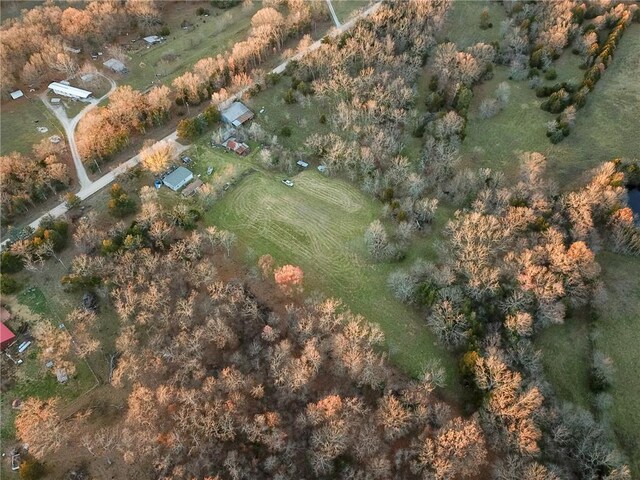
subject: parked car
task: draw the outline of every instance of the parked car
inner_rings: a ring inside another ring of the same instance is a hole
[[[327,167],[324,165],[319,165],[317,168],[318,171],[322,173],[325,173],[327,171]]]
[[[287,179],[283,179],[282,182],[284,184],[287,186],[292,187],[294,186],[294,184],[291,180]]]
[[[209,166],[207,169],[207,175],[211,175],[213,173],[214,169],[212,166]]]
[[[299,166],[303,168],[307,168],[309,165],[308,163],[302,160],[299,160],[295,163]]]
[[[93,52],[91,53],[91,57],[93,60],[97,60],[98,58],[98,54],[97,52]]]
[[[186,156],[182,156],[181,159],[184,164],[188,164],[191,163],[192,160],[191,157],[184,155]]]

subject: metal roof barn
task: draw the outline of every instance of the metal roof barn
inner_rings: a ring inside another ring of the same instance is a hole
[[[243,103],[239,102],[233,102],[228,108],[221,112],[221,115],[224,122],[232,125],[236,127],[241,125],[252,118],[253,118],[254,114]]]
[[[114,58],[111,58],[103,63],[104,66],[115,72],[120,73],[126,73],[127,69],[124,63]]]
[[[57,82],[53,82],[47,87],[52,90],[58,95],[74,98],[86,99],[92,95],[92,92]]]
[[[193,179],[193,173],[189,170],[184,167],[179,167],[172,172],[163,179],[163,183],[169,188],[174,191],[177,191]]]

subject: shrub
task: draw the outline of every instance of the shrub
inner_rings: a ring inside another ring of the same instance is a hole
[[[282,75],[278,73],[269,73],[266,77],[266,83],[270,85],[274,85],[278,84],[282,77]]]
[[[196,10],[196,14],[199,16],[202,16],[206,14],[207,15],[210,13],[209,10],[202,7],[200,7]]]
[[[444,105],[445,101],[444,97],[440,94],[436,92],[431,92],[427,97],[425,101],[425,106],[426,104],[428,110],[434,112],[440,110]]]
[[[481,103],[479,110],[479,117],[483,119],[487,119],[492,117],[496,115],[499,111],[499,107],[498,102],[494,99],[484,99]]]
[[[202,132],[200,123],[194,118],[185,118],[180,121],[177,126],[177,134],[180,139],[187,140],[193,140],[197,138]]]
[[[19,284],[14,278],[9,276],[5,273],[0,273],[0,293],[7,295],[17,292],[20,288]]]
[[[111,198],[108,203],[108,206],[110,214],[116,217],[123,217],[134,212],[136,207],[135,203],[118,183],[114,183],[111,188],[110,193]]]
[[[557,73],[555,69],[551,68],[545,72],[545,79],[548,80],[555,80],[557,77]]]
[[[591,387],[596,392],[608,389],[613,384],[614,371],[615,371],[612,359],[600,351],[595,351],[593,354],[591,370]]]
[[[494,25],[490,22],[490,18],[488,9],[484,8],[480,16],[480,29],[485,30],[490,28]]]
[[[324,124],[326,124],[327,120],[327,119],[325,114],[321,114],[319,118],[319,123]]]
[[[170,35],[170,29],[168,25],[163,25],[158,32],[159,35],[161,36],[165,36],[165,37]]]
[[[297,102],[297,99],[296,99],[294,90],[291,88],[284,93],[283,98],[286,104],[293,104]]]
[[[34,459],[30,458],[26,459],[20,464],[19,475],[20,480],[38,480],[44,477],[46,470],[43,464]]]
[[[429,82],[429,86],[428,87],[431,92],[436,92],[438,89],[438,79],[435,75],[433,76],[432,76]]]
[[[0,270],[3,273],[15,273],[23,269],[23,262],[20,256],[13,254],[11,251],[7,250],[2,252],[0,256]]]
[[[221,114],[217,107],[218,106],[211,105],[204,110],[203,114],[202,114],[208,125],[211,126],[219,122],[221,118]]]
[[[80,206],[81,200],[79,197],[71,192],[67,192],[64,197],[65,199],[65,205],[68,210],[71,210]]]
[[[291,129],[289,126],[285,126],[280,130],[280,134],[284,137],[290,137],[292,133]]]

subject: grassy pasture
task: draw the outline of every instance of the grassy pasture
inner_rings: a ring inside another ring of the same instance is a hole
[[[12,100],[2,103],[0,127],[0,154],[5,155],[11,152],[15,151],[25,154],[31,153],[32,146],[40,141],[53,135],[59,135],[64,138],[64,133],[57,120],[36,95],[29,98],[24,97],[17,100]],[[48,128],[48,132],[42,134],[36,129],[40,126]]]
[[[254,267],[260,255],[271,254],[279,264],[290,263],[300,265],[305,272],[305,285],[308,292],[316,292],[342,299],[351,310],[380,325],[385,333],[391,358],[409,373],[417,376],[429,359],[440,359],[447,371],[450,387],[457,388],[453,358],[440,347],[416,313],[394,299],[386,285],[387,276],[397,265],[377,264],[370,261],[365,250],[363,234],[368,224],[379,216],[381,205],[342,180],[327,177],[314,170],[304,171],[292,177],[295,185],[292,189],[280,183],[283,175],[265,171],[256,165],[255,170],[229,189],[205,215],[205,222],[234,232],[247,253],[247,261]],[[250,158],[242,158],[207,148],[197,150],[196,171],[205,170],[208,165],[214,166],[217,172],[224,171],[229,163],[238,164],[240,169],[254,168]]]
[[[302,103],[286,104],[283,98],[284,94],[291,87],[291,77],[283,76],[278,84],[269,87],[246,101],[247,106],[255,112],[256,116],[255,120],[266,130],[278,136],[279,143],[290,150],[301,150],[307,137],[313,133],[324,134],[331,132],[330,119],[330,111],[322,106],[316,97],[312,95],[305,97]],[[291,131],[291,137],[286,137],[281,134],[282,127],[289,127]],[[319,120],[322,113],[326,113],[327,123],[321,124]],[[265,113],[259,113],[263,107]]]
[[[498,2],[491,2],[487,0],[455,0],[443,31],[442,37],[439,41],[449,41],[455,43],[459,49],[463,49],[480,42],[488,43],[500,40],[500,24],[502,20],[506,19],[506,13],[502,4]],[[492,24],[492,27],[484,30],[480,29],[480,16],[484,8],[487,8],[489,12],[489,20]]]
[[[611,393],[613,397],[613,404],[611,408],[611,419],[619,444],[626,452],[636,475],[640,475],[640,410],[637,405],[640,394],[640,377],[637,370],[640,363],[640,355],[638,348],[640,341],[640,284],[639,280],[640,258],[634,258],[602,252],[597,259],[603,267],[603,278],[610,298],[599,312],[599,317],[595,325],[596,331],[595,347],[613,358],[616,371]]]
[[[583,173],[607,160],[618,157],[637,158],[640,151],[640,138],[637,134],[640,124],[636,106],[640,103],[640,82],[636,81],[640,70],[640,25],[632,23],[622,39],[612,63],[589,96],[585,107],[578,112],[575,126],[568,137],[555,146],[547,139],[545,123],[557,117],[539,108],[541,101],[525,82],[508,81],[508,70],[504,67],[496,67],[494,78],[476,87],[470,111],[466,138],[462,145],[462,152],[467,164],[504,170],[507,175],[517,172],[516,151],[538,151],[546,155],[549,161],[549,172],[565,188],[576,186],[582,177]],[[491,119],[479,119],[478,114],[479,106],[483,99],[494,95],[498,84],[506,80],[511,87],[511,97],[505,109]],[[559,78],[554,82],[581,78],[583,71],[578,69],[580,61],[578,57],[566,50],[556,64]]]
[[[332,4],[338,18],[342,23],[346,23],[351,17],[354,12],[370,5],[372,2],[368,0],[332,0]]]
[[[165,42],[148,48],[143,40],[137,40],[136,47],[140,49],[130,54],[130,60],[126,62],[129,73],[122,77],[120,82],[141,90],[155,83],[169,84],[177,77],[181,75],[202,58],[224,53],[238,41],[248,36],[251,17],[259,8],[258,4],[246,9],[239,6],[224,10],[213,7],[208,3],[185,2],[165,12],[164,18],[171,31]],[[210,12],[209,17],[199,16],[195,13],[198,7],[208,8]],[[180,25],[184,19],[195,26],[187,30],[183,30]]]

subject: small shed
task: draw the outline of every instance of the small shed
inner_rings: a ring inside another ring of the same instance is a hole
[[[0,322],[0,350],[4,350],[10,345],[12,344],[15,339],[15,334],[3,323],[5,322]]]
[[[117,73],[124,74],[128,72],[128,71],[124,63],[114,58],[111,58],[103,63],[104,66]]]
[[[197,179],[191,183],[183,190],[182,195],[186,197],[190,196],[197,192],[203,184],[203,182],[199,179]]]
[[[193,179],[193,173],[185,167],[179,167],[163,178],[163,182],[167,187],[174,191],[177,191],[188,183]]]
[[[56,368],[55,370],[55,374],[58,382],[62,384],[66,383],[68,380],[68,375],[66,371],[64,369],[60,368]]]
[[[233,102],[230,106],[221,112],[221,116],[223,121],[228,124],[238,127],[248,121],[252,119],[254,116],[253,112],[241,102]]]
[[[228,149],[229,151],[233,151],[237,154],[242,156],[247,155],[250,151],[249,147],[246,143],[238,142],[235,138],[231,138],[226,140],[222,145]]]
[[[156,35],[151,35],[153,36],[148,36],[143,38],[143,39],[147,44],[152,45],[159,43],[162,41],[162,38]]]
[[[14,100],[15,100],[24,96],[23,92],[21,90],[17,90],[15,91],[10,93],[11,98]]]

